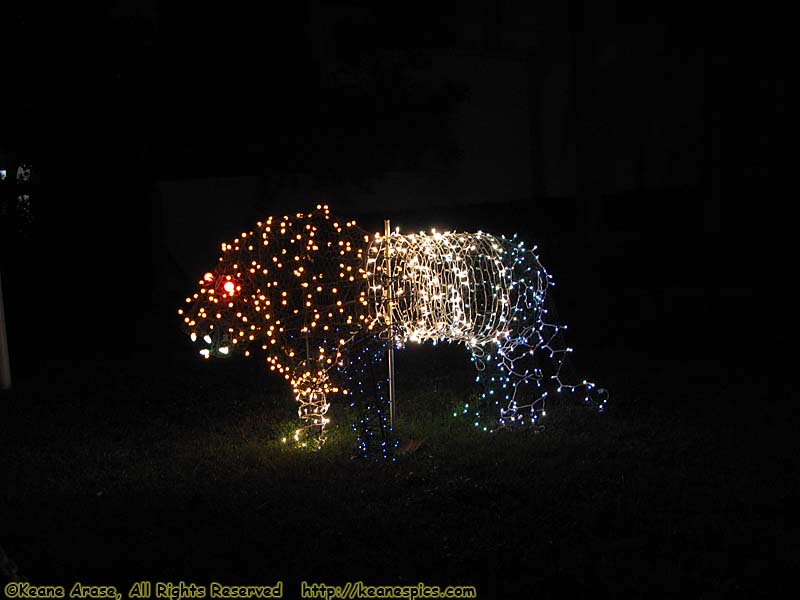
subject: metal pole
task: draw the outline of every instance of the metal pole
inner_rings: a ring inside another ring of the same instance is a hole
[[[2,287],[2,280],[0,276],[0,389],[9,389],[11,386],[11,375],[9,355],[5,322]]]
[[[396,402],[394,380],[394,340],[392,324],[393,304],[393,284],[391,280],[392,273],[391,266],[390,241],[391,230],[390,229],[390,220],[384,220],[386,241],[385,244],[386,266],[385,275],[385,282],[388,293],[388,307],[386,320],[389,332],[388,359],[389,412],[390,426],[394,428],[396,416]]]

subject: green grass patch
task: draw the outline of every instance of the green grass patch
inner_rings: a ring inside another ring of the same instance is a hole
[[[231,362],[216,364],[165,357],[155,361],[50,364],[44,376],[21,383],[2,399],[0,430],[0,516],[0,543],[30,579],[42,583],[83,581],[122,584],[136,580],[254,583],[284,579],[293,598],[300,579],[334,582],[475,584],[482,598],[513,598],[568,589],[629,595],[654,590],[668,594],[691,590],[718,596],[753,587],[769,568],[786,568],[796,542],[782,520],[797,495],[797,480],[785,475],[796,467],[789,449],[788,419],[774,418],[755,430],[746,405],[713,403],[714,385],[664,389],[660,370],[618,374],[608,412],[602,416],[566,400],[550,401],[542,431],[486,434],[451,413],[475,392],[470,365],[462,351],[438,348],[411,352],[398,358],[398,438],[416,445],[393,464],[353,460],[354,435],[347,406],[333,405],[330,437],[321,450],[299,450],[281,440],[296,428],[295,405],[288,390],[255,365]]]

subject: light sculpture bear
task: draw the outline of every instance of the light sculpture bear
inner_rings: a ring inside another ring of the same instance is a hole
[[[551,390],[584,391],[584,401],[603,409],[608,397],[591,383],[567,384],[560,375],[568,349],[563,342],[563,326],[551,320],[547,293],[552,281],[534,251],[520,242],[484,233],[453,233],[369,235],[354,223],[334,218],[326,205],[318,205],[314,212],[268,218],[222,247],[218,264],[199,281],[199,288],[179,311],[189,335],[205,358],[264,352],[267,364],[292,386],[302,424],[295,436],[311,435],[322,442],[331,398],[339,394],[350,397],[353,406],[371,394],[363,377],[371,365],[382,358],[386,344],[401,346],[408,341],[459,342],[467,346],[485,389],[480,402],[472,408],[476,424],[490,420],[489,430],[533,427],[544,412],[544,400]],[[378,407],[382,454],[388,455],[390,446],[381,399],[370,406]],[[360,438],[359,447],[366,454],[368,441]]]

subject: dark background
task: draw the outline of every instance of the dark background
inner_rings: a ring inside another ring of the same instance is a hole
[[[231,1],[212,6],[167,0],[62,3],[42,0],[5,4],[0,8],[0,157],[10,176],[2,185],[0,260],[12,369],[17,390],[46,379],[52,365],[75,359],[74,381],[92,381],[93,366],[133,358],[131,371],[152,363],[152,371],[137,374],[155,381],[174,363],[168,357],[191,352],[175,310],[215,259],[218,245],[266,215],[304,211],[321,202],[370,231],[381,230],[386,217],[405,232],[432,227],[519,235],[540,248],[542,262],[555,277],[554,296],[581,374],[608,386],[633,423],[646,403],[658,410],[659,449],[691,438],[691,456],[709,463],[696,471],[714,492],[690,517],[704,520],[723,498],[747,504],[751,526],[767,536],[785,530],[774,506],[789,506],[799,480],[788,442],[796,412],[786,373],[778,367],[789,337],[783,310],[790,302],[792,225],[789,179],[791,150],[785,100],[791,20],[775,9],[722,3],[493,1],[376,3],[358,1],[262,3]],[[14,167],[21,161],[32,165],[31,215],[17,215]],[[659,490],[670,482],[643,458],[641,484]],[[154,400],[177,413],[193,401],[179,395]],[[692,422],[694,427],[662,425],[663,413]],[[659,520],[657,497],[643,514]],[[760,485],[786,464],[785,478]],[[720,568],[735,582],[738,562]],[[780,464],[764,440],[783,448]],[[748,498],[771,497],[759,509]],[[744,459],[753,471],[738,479]]]
[[[34,168],[34,224],[23,228],[5,218],[3,241],[5,291],[15,369],[24,369],[58,337],[83,352],[117,352],[173,342],[173,307],[215,256],[217,243],[266,214],[302,210],[324,200],[341,216],[358,218],[366,229],[380,228],[386,216],[406,231],[432,225],[519,234],[542,249],[542,259],[561,285],[557,298],[582,343],[692,352],[686,336],[692,330],[704,347],[717,346],[742,307],[754,299],[761,262],[753,257],[778,223],[769,212],[783,155],[784,88],[780,59],[785,27],[779,14],[707,4],[612,2],[598,6],[582,2],[528,4],[516,2],[405,3],[389,9],[365,2],[301,2],[255,10],[247,1],[211,8],[194,3],[121,1],[109,3],[28,2],[11,6],[2,19],[3,86],[2,147],[5,163],[26,160]]]

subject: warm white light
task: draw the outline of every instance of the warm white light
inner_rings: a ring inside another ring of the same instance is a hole
[[[391,254],[391,278],[395,283],[392,289],[393,308],[391,321],[397,328],[396,334],[401,340],[424,341],[446,340],[465,343],[474,346],[496,341],[503,329],[512,309],[508,301],[511,284],[506,268],[503,245],[494,236],[463,233],[439,233],[434,230],[433,235],[420,234],[407,236],[394,234],[390,238]],[[365,266],[370,281],[376,317],[387,323],[389,294],[382,284],[388,267],[385,249],[386,238],[379,238],[372,243],[377,250],[375,260]]]

